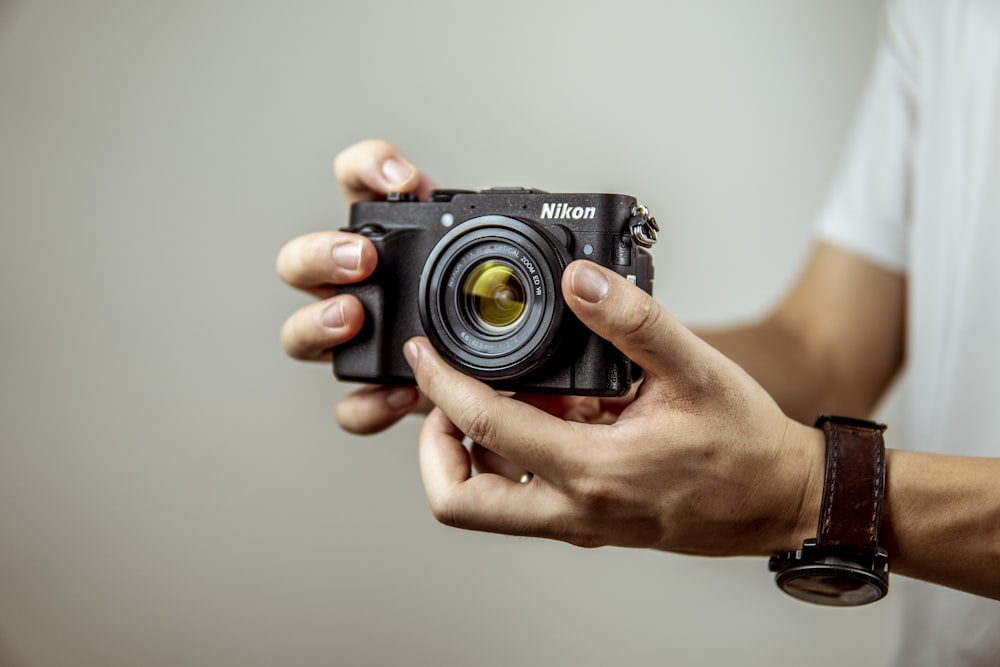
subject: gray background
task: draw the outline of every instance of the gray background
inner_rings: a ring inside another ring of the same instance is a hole
[[[8,2],[0,3],[0,660],[5,667],[167,665],[660,665],[881,664],[891,649],[896,625],[893,600],[862,610],[829,610],[798,604],[777,592],[762,559],[706,560],[616,549],[582,550],[556,543],[455,531],[436,524],[426,508],[416,468],[416,419],[376,439],[351,437],[336,429],[330,409],[342,391],[326,369],[286,360],[277,341],[283,318],[308,300],[279,283],[272,266],[279,246],[297,234],[343,226],[346,216],[329,168],[337,150],[367,136],[385,136],[448,187],[527,184],[551,190],[624,192],[640,196],[666,228],[655,253],[657,297],[692,324],[720,324],[762,314],[799,270],[874,50],[878,10],[873,2],[744,1],[571,3],[325,2]]]

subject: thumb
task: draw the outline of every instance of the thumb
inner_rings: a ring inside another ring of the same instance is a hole
[[[614,345],[649,374],[660,376],[696,371],[704,366],[706,350],[713,350],[671,315],[645,291],[629,282],[616,273],[589,261],[579,260],[570,264],[564,272],[562,279],[563,294],[568,305],[585,326]]]

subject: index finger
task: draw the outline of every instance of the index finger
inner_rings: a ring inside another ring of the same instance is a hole
[[[500,394],[485,384],[454,369],[439,356],[426,338],[417,337],[408,341],[404,348],[404,354],[413,369],[418,384],[427,396],[464,435],[523,468],[551,480],[563,478],[573,473],[586,459],[580,429],[583,425],[558,418],[524,402]]]
[[[354,283],[367,278],[375,269],[377,262],[377,252],[371,241],[362,236],[348,232],[324,231],[298,237],[290,241],[280,250],[277,260],[277,271],[282,280],[292,286],[324,297],[328,296],[329,288],[334,285]]]
[[[427,418],[421,430],[419,453],[421,475],[430,507],[435,517],[444,524],[467,529],[518,535],[565,539],[571,532],[566,528],[572,513],[561,496],[537,477],[526,483],[516,482],[498,474],[484,473],[473,475],[470,455],[461,442],[461,434],[442,410],[436,408]]]
[[[417,170],[393,145],[381,140],[365,140],[348,147],[338,154],[334,162],[334,171],[345,198],[349,204],[374,199],[392,192],[416,193],[422,199],[426,199],[434,186],[432,180]]]

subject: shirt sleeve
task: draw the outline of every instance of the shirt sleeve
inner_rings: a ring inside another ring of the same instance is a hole
[[[893,270],[904,271],[906,263],[906,224],[909,212],[913,144],[918,118],[917,104],[919,53],[907,9],[902,1],[893,1],[886,6],[875,59],[844,157],[818,221],[817,235],[819,239],[837,245]]]

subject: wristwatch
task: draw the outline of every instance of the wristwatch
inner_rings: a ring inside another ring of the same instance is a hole
[[[826,466],[824,487],[816,538],[806,540],[800,549],[770,557],[769,565],[777,584],[786,593],[806,602],[834,606],[857,606],[874,602],[887,595],[889,570],[887,551],[879,546],[879,534],[884,498],[886,474],[884,436],[885,425],[859,419],[822,415],[817,420],[815,426],[822,429],[826,438]]]

